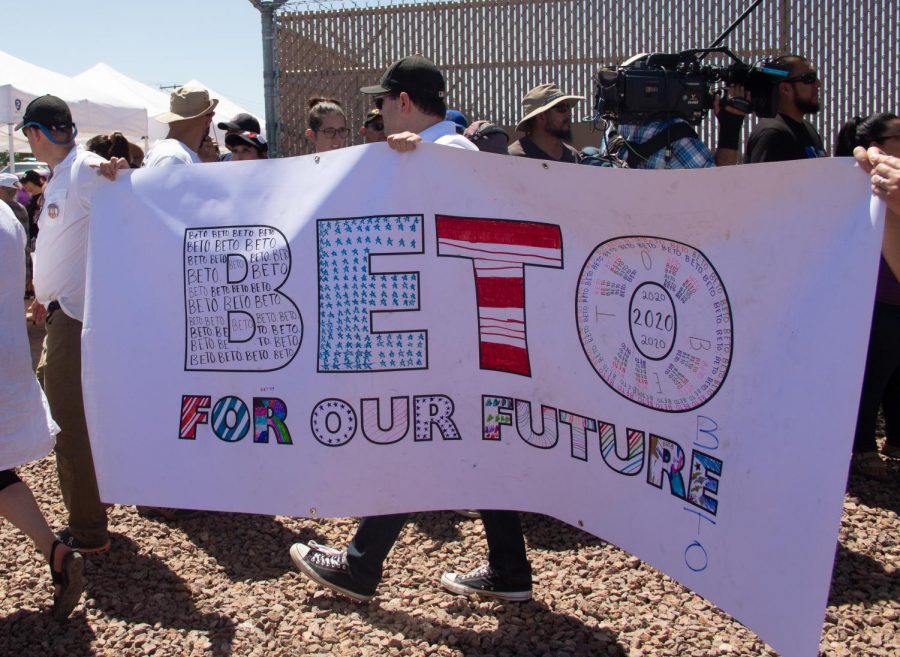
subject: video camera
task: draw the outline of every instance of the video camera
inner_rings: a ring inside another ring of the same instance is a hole
[[[751,103],[738,99],[731,100],[735,105],[760,117],[773,117],[777,112],[778,96],[774,92],[780,80],[789,76],[788,68],[766,62],[749,67],[725,47],[682,51],[675,54],[645,54],[634,57],[619,66],[603,68],[594,76],[595,88],[595,109],[598,116],[621,123],[641,123],[674,117],[679,117],[694,125],[699,124],[713,106],[714,94],[713,86],[717,83],[741,85],[751,93]],[[712,52],[725,54],[733,60],[730,65],[719,67],[703,63],[702,58]]]
[[[779,81],[789,77],[788,67],[777,65],[769,60],[750,67],[729,50],[719,46],[763,1],[755,0],[708,48],[688,50],[673,54],[644,54],[633,57],[620,66],[603,68],[594,76],[595,88],[595,108],[597,117],[614,120],[619,123],[644,123],[656,120],[679,117],[694,125],[699,124],[713,106],[714,96],[713,85],[719,82],[729,85],[741,85],[751,93],[751,102],[747,103],[744,99],[731,99],[733,106],[764,118],[774,117],[777,111],[778,97],[774,92]],[[728,66],[713,66],[702,62],[710,52],[728,56],[732,61]]]

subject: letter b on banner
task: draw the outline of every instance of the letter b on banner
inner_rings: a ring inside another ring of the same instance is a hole
[[[302,341],[302,318],[295,302],[279,290],[286,281],[291,269],[290,247],[283,233],[269,226],[232,226],[228,227],[189,229],[185,231],[184,256],[186,371],[272,371],[286,366],[298,352]]]

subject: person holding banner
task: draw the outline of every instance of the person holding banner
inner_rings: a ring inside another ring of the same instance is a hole
[[[892,477],[888,466],[878,453],[875,438],[875,427],[879,406],[884,414],[887,439],[882,451],[886,456],[900,458],[900,283],[882,256],[880,265],[867,359],[853,449],[852,469],[855,473],[885,482]],[[846,122],[839,133],[835,156],[850,156],[856,146],[881,148],[887,155],[900,156],[900,118],[891,113],[880,113],[865,118],[857,117]],[[881,190],[881,176],[877,174],[875,189]]]
[[[54,535],[28,487],[18,476],[13,468],[46,455],[52,447],[59,428],[50,416],[46,400],[31,368],[27,338],[22,319],[21,291],[24,285],[26,233],[10,210],[0,202],[0,332],[5,338],[0,344],[0,369],[4,374],[0,384],[0,514],[29,536],[49,564],[54,585],[53,616],[60,620],[68,617],[80,599],[83,588],[83,558],[79,552],[60,542]]]
[[[41,359],[44,373],[44,387],[53,415],[61,430],[56,441],[57,470],[64,502],[69,512],[68,525],[57,537],[67,546],[87,554],[108,552],[111,545],[107,528],[106,507],[100,500],[83,404],[81,377],[81,334],[84,315],[88,232],[93,194],[107,182],[97,171],[107,160],[76,145],[77,130],[67,104],[57,96],[45,95],[34,99],[27,107],[22,120],[14,129],[23,131],[35,156],[49,164],[53,173],[45,188],[38,235],[33,256],[35,297],[31,317],[38,323],[46,321],[47,334]]]
[[[415,55],[400,60],[387,69],[379,85],[361,88],[362,93],[374,95],[376,107],[382,112],[388,144],[399,152],[413,151],[420,142],[430,142],[477,152],[477,147],[465,137],[457,133],[456,124],[446,120],[445,84],[443,75],[430,60]],[[359,602],[371,600],[382,578],[383,564],[405,524],[408,513],[362,518],[350,545],[344,550],[314,543],[295,543],[290,549],[291,560],[306,575],[323,586]],[[489,548],[488,563],[468,574],[446,573],[441,579],[442,585],[453,593],[476,594],[511,601],[524,601],[531,598],[532,578],[519,517],[516,512],[483,510],[481,514]]]

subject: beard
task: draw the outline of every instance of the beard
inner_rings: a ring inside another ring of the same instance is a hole
[[[818,98],[803,99],[795,99],[795,104],[798,110],[799,110],[804,114],[816,114],[820,109],[820,103]]]
[[[572,138],[572,131],[570,127],[559,127],[557,128],[550,128],[546,130],[549,134],[563,141],[569,142]]]

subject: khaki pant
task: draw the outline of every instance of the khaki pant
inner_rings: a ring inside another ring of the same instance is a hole
[[[43,367],[44,387],[53,417],[61,429],[55,447],[59,480],[64,503],[69,513],[68,527],[78,542],[86,546],[100,545],[108,541],[106,507],[100,500],[84,411],[81,380],[81,339],[82,323],[68,316],[61,310],[55,310],[47,320],[47,334],[41,359]]]

